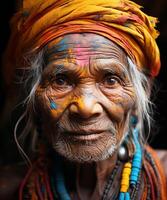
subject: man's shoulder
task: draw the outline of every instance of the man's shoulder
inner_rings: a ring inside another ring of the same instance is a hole
[[[164,171],[165,170],[166,170],[165,173],[167,179],[167,150],[163,149],[165,150],[161,149],[153,149],[153,148],[149,146],[145,146],[146,151],[151,155],[156,163],[161,165]]]
[[[0,169],[0,199],[3,200],[11,200],[18,199],[18,189],[21,182],[25,174],[26,170],[26,166],[23,164],[12,164],[14,165],[1,166]]]

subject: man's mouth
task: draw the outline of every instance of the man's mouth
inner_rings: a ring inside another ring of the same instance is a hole
[[[86,141],[95,140],[96,140],[100,137],[105,133],[107,132],[103,130],[99,130],[101,131],[87,131],[73,132],[69,131],[71,132],[67,131],[69,132],[64,132],[64,136],[71,138],[73,140],[77,140],[84,141],[88,140]]]

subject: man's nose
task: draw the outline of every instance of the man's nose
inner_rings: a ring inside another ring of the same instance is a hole
[[[85,118],[89,118],[101,115],[101,114],[103,111],[102,105],[97,101],[97,98],[92,95],[83,95],[77,99],[71,104],[69,109],[70,109],[71,114],[74,114],[79,115],[77,116],[87,119]]]

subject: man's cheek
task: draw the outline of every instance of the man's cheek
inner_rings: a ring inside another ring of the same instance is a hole
[[[69,101],[68,99],[56,100],[56,98],[50,98],[50,97],[45,95],[45,94],[36,95],[36,103],[39,113],[36,113],[41,115],[41,117],[50,119],[55,120],[59,119],[62,114],[66,109],[68,107]]]
[[[125,93],[121,93],[117,95],[116,98],[112,98],[111,103],[112,101],[114,106],[115,104],[115,112],[116,110],[115,114],[121,117],[121,115],[126,115],[127,111],[128,113],[130,109],[131,110],[135,105],[135,98],[134,94],[131,93],[130,95]]]
[[[134,89],[132,88],[128,89],[130,88],[126,89],[124,92],[123,91],[121,95],[122,101],[122,105],[124,108],[125,112],[129,111],[131,109],[135,106],[136,99]]]
[[[55,120],[60,118],[60,117],[66,109],[68,105],[68,101],[58,102],[60,101],[53,100],[55,101],[51,100],[49,104],[49,109],[48,107],[49,111],[49,114],[52,119],[56,119]]]

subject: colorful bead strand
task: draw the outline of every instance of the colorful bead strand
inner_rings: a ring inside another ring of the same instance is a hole
[[[136,147],[136,151],[133,157],[132,164],[132,171],[130,177],[130,183],[134,185],[136,185],[139,175],[141,167],[142,159],[142,152],[139,141],[138,140],[138,130],[136,127],[133,132],[134,142]]]
[[[129,184],[136,185],[139,177],[140,169],[141,171],[142,159],[142,152],[140,144],[138,140],[138,136],[139,132],[137,128],[135,128],[136,125],[138,121],[136,117],[132,117],[131,119],[131,123],[134,129],[133,132],[133,139],[136,149],[135,153],[132,160],[132,164],[129,162],[125,163],[125,165],[123,169],[122,176],[120,192],[119,196],[119,200],[130,200],[130,195],[128,191],[129,189]]]
[[[119,198],[119,200],[130,200],[130,196],[128,191],[129,187],[129,182],[131,171],[131,164],[132,163],[129,162],[125,163],[125,165],[123,169],[122,175],[121,186]]]
[[[71,200],[70,195],[69,195],[65,185],[65,180],[63,170],[62,161],[60,156],[59,155],[55,155],[54,158],[54,164],[53,173],[55,185],[56,190],[58,194],[60,200]]]

